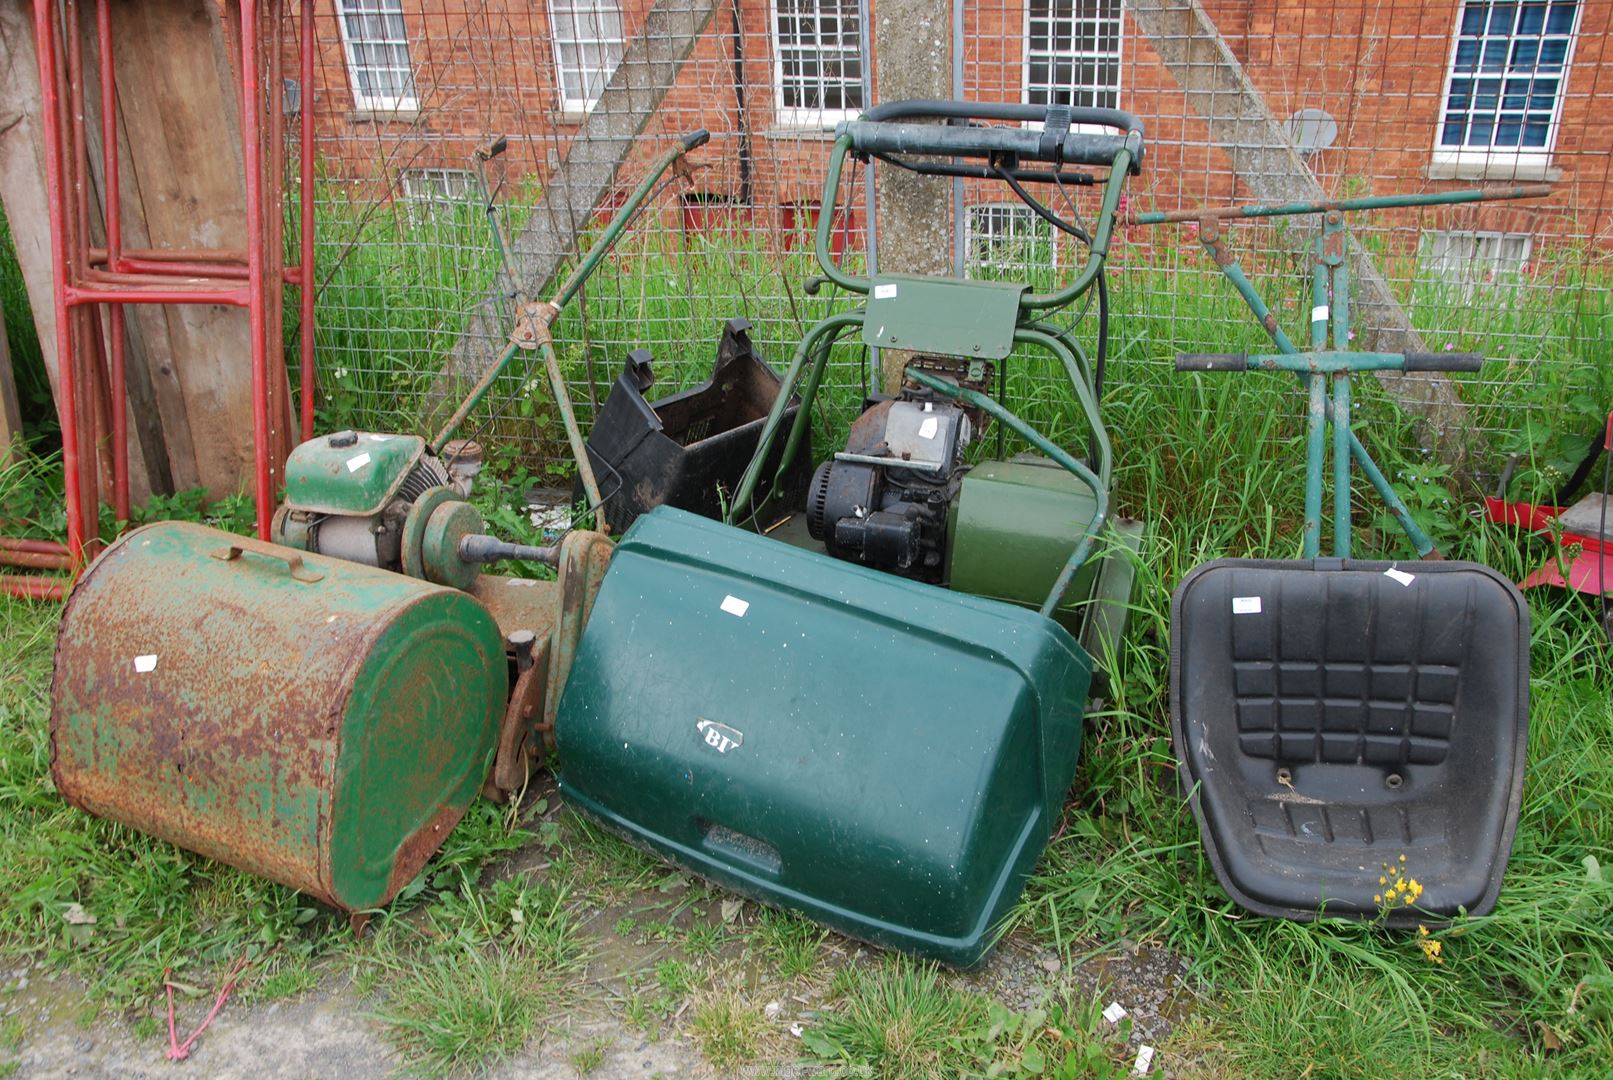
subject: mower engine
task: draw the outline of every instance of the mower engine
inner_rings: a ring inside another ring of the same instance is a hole
[[[271,540],[281,545],[383,569],[461,589],[470,589],[484,563],[513,558],[555,564],[557,550],[511,544],[483,534],[482,515],[466,501],[481,464],[481,450],[474,442],[458,441],[447,444],[441,457],[431,453],[420,436],[355,432],[350,430],[307,441],[292,451],[286,466],[287,501],[278,509],[271,526]]]
[[[819,467],[808,490],[807,515],[808,532],[834,557],[930,583],[943,582],[948,561],[949,517],[966,470],[965,452],[982,425],[982,417],[942,396],[909,388],[898,397],[872,403],[853,424],[844,450]]]

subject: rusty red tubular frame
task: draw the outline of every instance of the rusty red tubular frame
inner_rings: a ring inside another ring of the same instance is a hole
[[[315,370],[313,350],[314,288],[313,150],[314,0],[292,0],[300,6],[299,264],[269,271],[265,244],[278,241],[284,211],[278,98],[266,99],[260,84],[263,39],[259,12],[278,31],[284,0],[241,0],[238,39],[248,240],[246,249],[125,249],[121,225],[121,186],[111,0],[92,0],[99,67],[106,247],[90,247],[88,140],[85,133],[83,36],[79,0],[33,0],[51,242],[53,300],[58,342],[57,406],[62,432],[67,527],[66,552],[73,567],[81,566],[97,543],[102,474],[111,476],[113,509],[120,525],[130,519],[125,304],[221,304],[246,308],[250,325],[255,500],[259,535],[266,538],[273,509],[273,474],[289,449],[288,432],[272,430],[270,408],[287,394],[283,373],[272,382],[270,350],[278,351],[282,285],[297,285],[300,295],[300,433],[303,440],[313,437]],[[0,592],[36,598],[61,595],[61,582],[0,574]],[[277,31],[268,55],[273,76],[281,70]],[[105,305],[108,318],[104,337],[93,309]],[[0,545],[10,553],[56,554]]]
[[[64,579],[27,575],[8,575],[0,574],[0,590],[17,597],[26,599],[60,601],[66,597],[68,586]]]

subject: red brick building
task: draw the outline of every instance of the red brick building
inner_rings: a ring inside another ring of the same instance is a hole
[[[1321,4],[1303,0],[1204,0],[1205,9],[1277,118],[1291,120],[1313,172],[1336,194],[1442,189],[1486,181],[1554,180],[1561,191],[1548,205],[1449,210],[1421,220],[1440,258],[1481,255],[1514,262],[1526,259],[1538,235],[1600,238],[1606,222],[1613,129],[1613,78],[1606,43],[1612,0],[1399,0]],[[321,0],[321,74],[315,88],[325,172],[334,178],[385,178],[405,197],[458,192],[472,147],[494,133],[511,136],[513,170],[542,178],[559,159],[649,11],[649,0]],[[830,130],[879,95],[879,64],[869,42],[879,0],[740,0],[720,6],[647,131],[648,138],[702,125],[716,136],[701,156],[700,197],[781,212],[816,199]],[[1202,121],[1202,109],[1221,106],[1192,99],[1172,76],[1122,0],[998,0],[961,5],[955,77],[964,97],[1117,106],[1140,115],[1148,130],[1148,159],[1138,198],[1162,206],[1195,205],[1248,195]],[[994,233],[1030,227],[1017,209],[972,211],[974,229]]]

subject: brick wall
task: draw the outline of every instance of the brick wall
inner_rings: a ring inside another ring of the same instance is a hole
[[[1303,107],[1324,108],[1339,122],[1338,141],[1309,162],[1330,192],[1356,194],[1468,187],[1474,182],[1428,178],[1459,0],[1315,3],[1311,0],[1205,0],[1207,9],[1279,119]],[[354,109],[332,0],[323,0],[318,24],[319,70],[314,93],[324,174],[368,186],[412,167],[465,168],[472,148],[494,133],[511,135],[510,170],[541,178],[564,151],[578,118],[561,113],[546,3],[403,0],[421,108],[411,117],[365,116]],[[1605,43],[1613,0],[1584,3],[1556,149],[1559,192],[1544,210],[1533,205],[1451,208],[1396,219],[1404,225],[1600,237],[1608,209],[1613,117],[1601,85],[1610,60]],[[1142,117],[1148,132],[1147,168],[1133,188],[1140,203],[1167,207],[1212,204],[1248,196],[1220,150],[1210,146],[1206,127],[1129,16],[1124,23],[1121,105]],[[742,0],[743,88],[751,150],[751,202],[765,210],[817,199],[829,143],[820,133],[782,131],[775,118],[768,0]],[[698,182],[704,192],[737,199],[741,186],[731,13],[723,6],[648,130],[645,156],[662,136],[702,125],[714,133]],[[997,100],[1019,100],[1025,14],[1017,0],[966,5],[966,95]],[[627,35],[641,26],[649,0],[624,0]],[[971,185],[971,199],[996,197]]]

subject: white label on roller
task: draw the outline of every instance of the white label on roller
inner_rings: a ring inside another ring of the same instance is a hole
[[[368,465],[372,459],[366,451],[347,460],[346,465],[347,469],[350,473],[354,473]]]
[[[1319,322],[1326,322],[1329,317],[1329,307],[1326,305],[1319,305],[1312,308],[1311,319],[1312,323]]]
[[[394,436],[387,434],[368,434],[366,437],[373,442],[383,442],[390,441]]]
[[[148,673],[156,669],[158,658],[156,654],[146,654],[133,657],[133,662],[134,670],[138,673]]]
[[[1385,571],[1385,575],[1403,586],[1410,586],[1415,579],[1415,575],[1391,567]]]
[[[1133,1071],[1134,1075],[1143,1076],[1147,1075],[1151,1067],[1155,1051],[1154,1047],[1145,1044],[1140,1046],[1135,1061]]]
[[[1235,615],[1260,613],[1262,609],[1261,596],[1238,596],[1233,598],[1232,609]]]
[[[880,284],[875,286],[874,291],[874,297],[877,299],[895,298],[898,293],[898,286],[895,284]]]
[[[1101,1015],[1112,1024],[1116,1024],[1128,1015],[1128,1011],[1121,1005],[1117,1002],[1111,1002]]]
[[[744,617],[750,606],[749,602],[728,594],[721,603],[721,610],[737,617]]]
[[[938,425],[938,420],[934,415],[923,420],[919,429],[919,436],[925,439],[933,439],[937,433]]]

